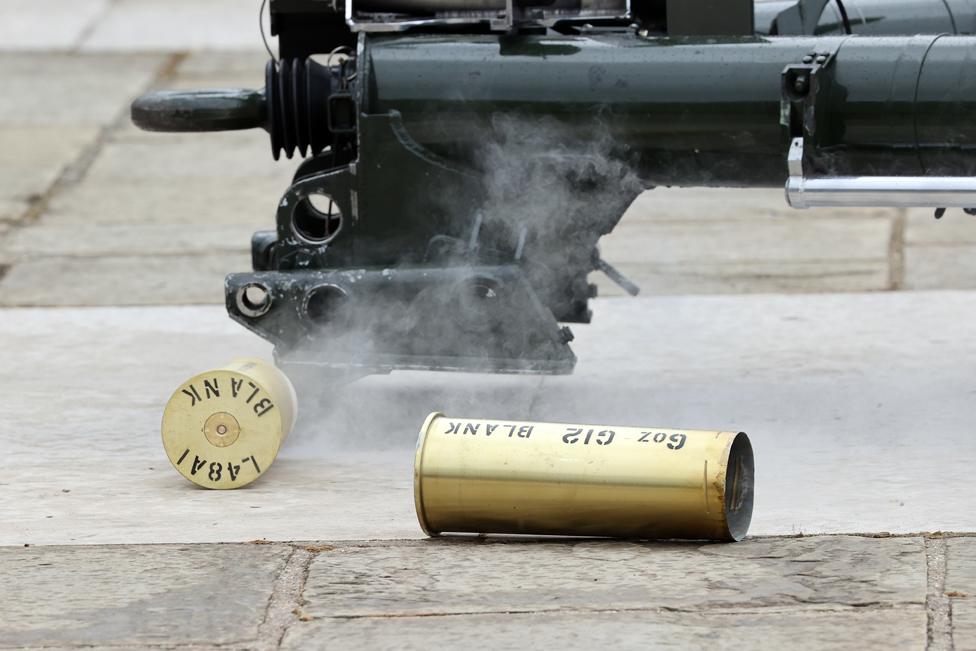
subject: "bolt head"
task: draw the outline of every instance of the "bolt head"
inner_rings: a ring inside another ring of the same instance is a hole
[[[809,89],[809,78],[805,75],[801,75],[796,77],[793,81],[793,89],[797,94],[802,95],[806,94]]]

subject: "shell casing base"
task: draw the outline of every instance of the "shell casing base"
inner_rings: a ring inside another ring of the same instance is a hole
[[[245,486],[260,477],[274,461],[281,445],[293,425],[296,411],[295,391],[286,377],[271,364],[256,359],[238,359],[221,368],[198,374],[178,387],[165,407],[161,429],[163,444],[168,458],[179,473],[198,486],[215,489],[231,489]]]

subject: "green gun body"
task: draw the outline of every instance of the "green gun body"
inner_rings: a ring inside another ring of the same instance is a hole
[[[787,65],[800,64],[809,53],[832,53],[831,85],[822,98],[816,146],[825,150],[824,168],[843,174],[974,174],[976,133],[976,39],[927,36],[871,38],[648,39],[631,36],[600,37],[526,37],[513,44],[498,38],[397,37],[364,40],[360,71],[368,82],[359,88],[364,114],[400,113],[408,135],[420,145],[445,156],[464,158],[465,150],[481,146],[498,114],[511,114],[528,121],[542,117],[563,127],[559,133],[584,140],[599,128],[637,154],[640,172],[653,185],[706,186],[782,186],[787,176],[781,76]]]

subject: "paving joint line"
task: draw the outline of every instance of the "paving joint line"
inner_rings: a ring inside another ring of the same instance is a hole
[[[54,197],[66,188],[82,181],[112,134],[120,129],[129,118],[129,108],[126,104],[115,117],[106,124],[100,126],[94,139],[83,148],[78,156],[64,167],[53,182],[42,192],[37,194],[24,213],[13,222],[15,228],[21,228],[36,222],[39,217],[46,211]],[[185,51],[170,56],[144,88],[143,91],[149,90],[174,75],[179,66],[188,55]]]
[[[896,291],[903,288],[905,271],[904,265],[906,220],[907,210],[903,208],[898,210],[892,222],[892,228],[888,251],[889,273],[889,290]]]
[[[926,607],[927,625],[927,651],[952,651],[954,647],[952,633],[951,613],[949,599],[945,593],[945,582],[947,566],[947,545],[945,537],[939,536],[925,538],[926,575],[927,579]]]
[[[292,551],[275,581],[263,620],[259,626],[255,649],[274,651],[279,649],[285,634],[290,626],[298,621],[303,621],[304,616],[301,611],[304,590],[309,574],[311,563],[320,551],[332,548],[326,545],[319,548],[299,545],[289,545]]]
[[[44,191],[31,196],[26,210],[13,220],[7,236],[18,230],[35,224],[47,210],[54,198],[60,194],[67,188],[76,185],[82,181],[113,134],[120,130],[129,118],[129,108],[127,104],[106,124],[100,126],[93,140],[83,147],[77,157],[63,167],[55,179]],[[169,56],[157,72],[141,91],[147,91],[173,76],[183,61],[188,56],[188,52],[179,52]],[[0,265],[0,281],[5,275],[20,259],[5,265]]]
[[[302,597],[312,561],[319,553],[333,549],[331,545],[292,544],[259,540],[246,543],[230,543],[235,544],[264,544],[291,548],[291,552],[274,581],[271,594],[255,639],[212,644],[182,643],[139,643],[140,648],[164,650],[171,649],[182,651],[202,651],[206,649],[225,649],[229,651],[277,651],[288,628],[296,622],[310,619],[301,613]],[[25,647],[36,650],[74,648],[82,649],[91,646],[82,644]],[[130,643],[99,645],[99,648],[132,648]],[[0,644],[0,649],[8,649]]]
[[[630,613],[652,613],[657,614],[726,616],[799,614],[806,615],[873,612],[922,608],[920,603],[891,602],[860,605],[837,603],[825,603],[807,606],[803,604],[777,604],[766,607],[721,604],[713,606],[704,605],[696,608],[687,608],[660,606],[597,607],[593,608],[579,607],[541,609],[521,609],[479,610],[448,612],[415,612],[393,613],[335,614],[308,618],[315,621],[340,620],[346,621],[361,620],[446,618],[503,615],[574,615]]]
[[[81,54],[81,49],[85,43],[92,35],[102,20],[106,18],[117,5],[121,4],[121,0],[109,0],[101,11],[95,16],[91,20],[79,33],[76,39],[68,50],[72,54]]]

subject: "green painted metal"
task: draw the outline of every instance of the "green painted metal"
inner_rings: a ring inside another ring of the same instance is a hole
[[[489,138],[500,115],[514,116],[529,127],[544,123],[563,139],[583,141],[605,132],[613,142],[626,147],[649,183],[672,185],[778,186],[786,179],[784,130],[780,122],[782,70],[813,52],[836,53],[830,71],[833,80],[816,141],[833,173],[873,174],[976,173],[976,156],[969,147],[976,139],[976,68],[972,63],[973,43],[971,38],[927,36],[871,38],[846,37],[742,38],[641,38],[629,35],[594,37],[409,36],[364,39],[360,104],[367,115],[399,111],[406,131],[416,143],[449,160],[461,161]]]

